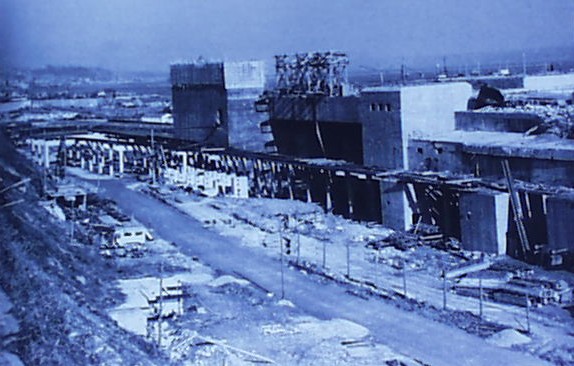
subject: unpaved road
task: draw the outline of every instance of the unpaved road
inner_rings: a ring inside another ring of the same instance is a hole
[[[334,283],[320,284],[299,271],[285,269],[285,287],[286,297],[302,310],[321,319],[342,318],[355,322],[369,329],[375,340],[413,358],[433,366],[468,365],[549,365],[542,360],[529,355],[491,345],[480,338],[469,334],[457,328],[433,321],[416,313],[400,309],[390,304],[374,299],[365,299],[349,294],[344,287]],[[281,293],[279,262],[256,250],[242,246],[232,240],[203,227],[201,223],[178,210],[147,195],[126,188],[125,182],[114,180],[103,180],[99,182],[104,196],[114,200],[125,213],[132,215],[165,239],[176,243],[185,254],[199,257],[205,264],[229,273],[236,273],[276,294]]]

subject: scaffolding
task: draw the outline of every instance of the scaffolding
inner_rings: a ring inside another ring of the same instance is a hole
[[[343,96],[343,88],[347,81],[347,66],[349,63],[348,57],[345,53],[337,52],[315,52],[313,53],[300,53],[293,55],[276,55],[276,88],[282,94],[292,94],[296,95],[307,94],[314,94],[326,96]]]

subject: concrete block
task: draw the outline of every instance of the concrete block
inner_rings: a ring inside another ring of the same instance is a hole
[[[570,73],[568,74],[538,75],[526,76],[524,79],[524,88],[531,90],[547,90],[566,89],[570,89],[574,87],[574,73]]]
[[[235,89],[258,88],[263,89],[265,86],[265,65],[264,61],[243,61],[241,62],[225,62],[223,66],[225,85],[226,89]]]
[[[480,112],[462,111],[455,114],[456,129],[468,131],[491,131],[514,132],[524,133],[534,126],[539,125],[542,121],[540,117],[533,113],[516,113]]]
[[[508,229],[509,195],[505,193],[486,191],[470,192],[461,194],[459,203],[460,215],[461,238],[462,246],[465,250],[476,251],[499,255],[506,254],[506,233]]]
[[[548,249],[553,250],[562,250],[560,249],[574,250],[574,225],[571,224],[574,218],[574,195],[559,195],[546,198],[547,221],[548,233]]]
[[[248,196],[249,191],[248,178],[245,176],[237,176],[233,178],[232,193],[233,197],[238,198],[249,198],[249,194]]]
[[[394,180],[391,179],[387,180],[382,180],[380,183],[382,220],[382,224],[387,227],[396,230],[408,230],[413,223],[412,220],[412,210],[409,204],[404,185]]]

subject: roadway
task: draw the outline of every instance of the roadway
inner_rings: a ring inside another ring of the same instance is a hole
[[[298,271],[287,268],[285,272],[285,297],[307,314],[323,319],[344,318],[359,324],[369,329],[375,340],[392,348],[399,352],[432,366],[469,365],[506,365],[537,366],[549,364],[533,356],[489,344],[485,340],[454,327],[428,319],[417,313],[400,309],[387,302],[371,298],[364,299],[348,293],[346,287],[335,283],[321,283]],[[112,179],[100,181],[101,194],[115,201],[122,210],[155,231],[163,239],[176,243],[182,252],[190,256],[197,256],[204,264],[228,273],[236,273],[275,294],[281,294],[279,261],[255,249],[242,246],[233,240],[204,227],[201,223],[180,211],[145,194],[127,188],[124,181]]]

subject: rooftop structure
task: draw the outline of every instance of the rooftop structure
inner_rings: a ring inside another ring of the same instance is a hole
[[[337,52],[316,52],[312,53],[300,53],[293,55],[279,55],[275,56],[276,64],[276,88],[283,94],[318,94],[328,96],[342,96],[347,83],[347,79],[346,68],[349,62],[348,57],[345,53]]]

